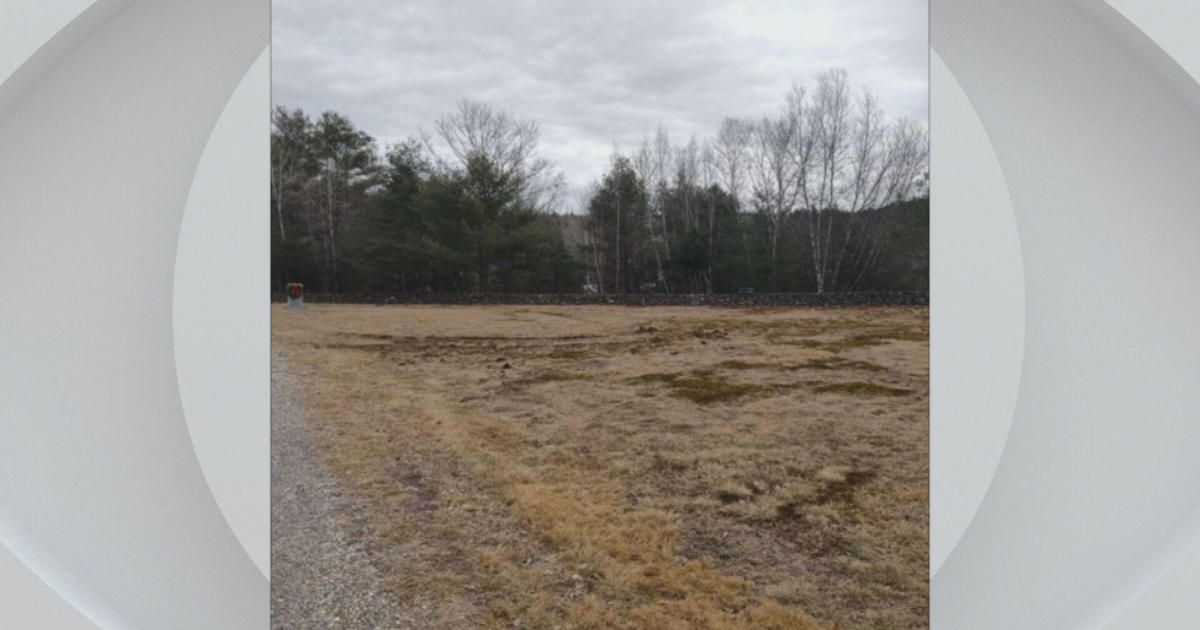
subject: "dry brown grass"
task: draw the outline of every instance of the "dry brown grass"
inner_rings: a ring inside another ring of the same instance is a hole
[[[272,336],[307,389],[314,433],[332,468],[345,478],[362,517],[354,526],[389,579],[388,590],[402,601],[433,608],[442,628],[687,629],[927,628],[928,381],[927,309],[757,309],[566,307],[313,306],[304,311],[275,310]]]

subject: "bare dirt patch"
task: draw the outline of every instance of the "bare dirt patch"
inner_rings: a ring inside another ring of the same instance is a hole
[[[317,306],[301,311],[274,310],[273,337],[291,372],[310,392],[312,438],[365,520],[366,545],[393,599],[430,609],[430,627],[687,629],[694,628],[927,628],[928,442],[928,312],[926,308],[756,309],[594,306]]]

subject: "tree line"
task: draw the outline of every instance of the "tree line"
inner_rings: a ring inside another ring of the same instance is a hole
[[[295,281],[322,292],[647,292],[830,291],[928,288],[927,130],[915,121],[888,119],[869,90],[854,95],[844,70],[820,74],[812,85],[794,84],[776,113],[757,119],[725,118],[711,138],[675,143],[663,126],[632,151],[614,150],[608,167],[571,211],[562,172],[538,154],[539,124],[468,100],[433,123],[434,132],[379,149],[374,139],[336,111],[314,116],[280,107],[273,111],[272,156],[272,274],[276,287]]]

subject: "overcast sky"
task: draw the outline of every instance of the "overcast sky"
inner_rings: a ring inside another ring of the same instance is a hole
[[[539,152],[562,169],[575,192],[603,174],[614,146],[632,150],[662,122],[676,142],[712,134],[724,116],[759,116],[777,111],[793,80],[808,82],[823,69],[846,68],[852,84],[870,87],[888,114],[927,120],[927,0],[614,1],[318,0],[273,0],[273,100],[276,105],[302,108],[311,115],[330,108],[341,112],[384,145],[432,129],[434,121],[466,97],[539,121],[543,133]]]

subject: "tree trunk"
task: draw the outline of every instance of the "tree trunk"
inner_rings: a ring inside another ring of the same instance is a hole
[[[620,200],[620,195],[618,190],[616,209],[615,252],[615,273],[614,278],[615,286],[614,291],[619,295],[622,291],[622,278],[621,227],[622,210]]]
[[[659,286],[666,290],[666,280],[661,258],[658,247],[658,239],[655,234],[653,224],[652,211],[647,208],[646,213],[646,227],[650,236],[651,246],[654,254],[656,267],[656,276]]]
[[[277,192],[276,197],[277,217],[280,234],[280,242],[286,241],[286,234],[283,217],[283,204],[282,187]]]
[[[707,293],[712,293],[713,262],[714,248],[713,244],[714,238],[714,211],[713,202],[710,190],[709,195],[709,206],[708,221],[709,225],[707,265],[707,275],[706,279],[707,289]]]

